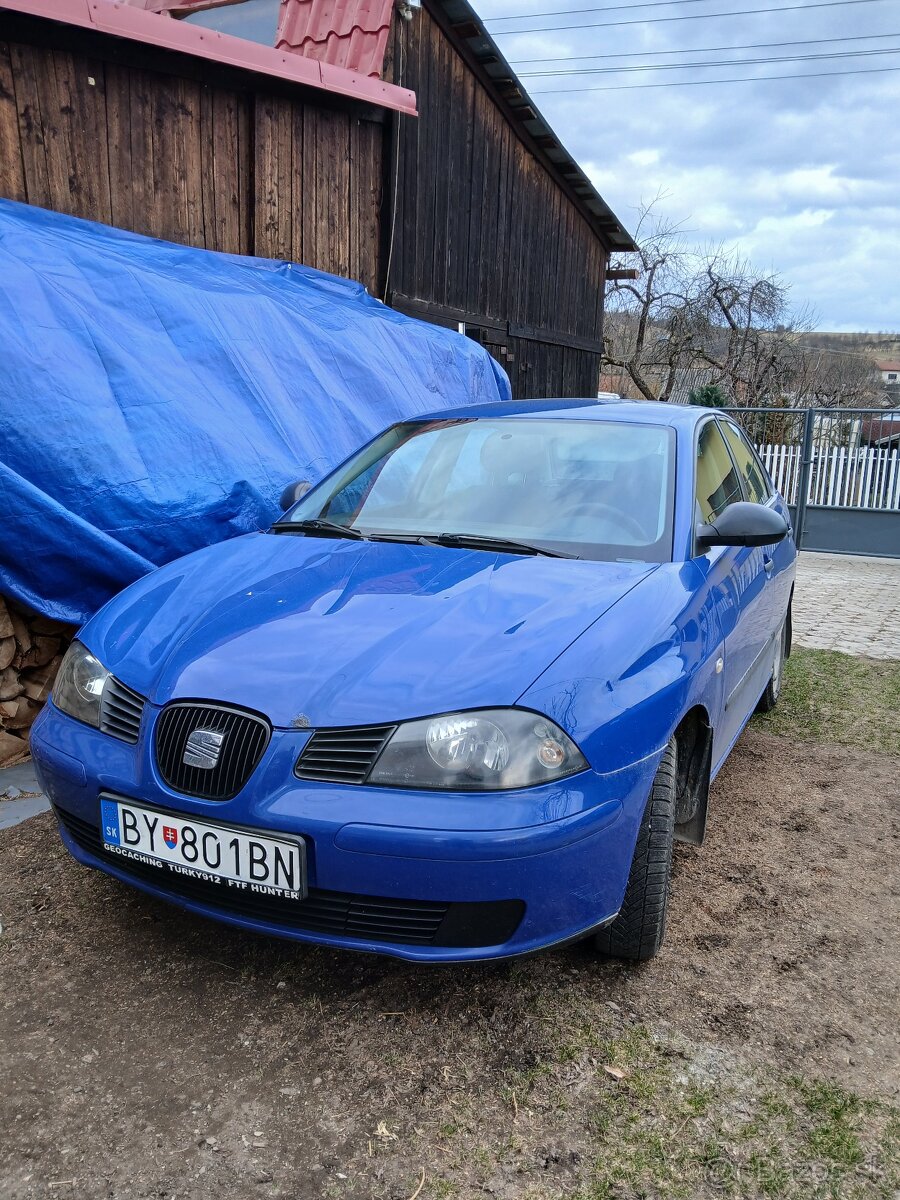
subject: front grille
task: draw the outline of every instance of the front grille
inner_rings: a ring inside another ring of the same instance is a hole
[[[352,784],[363,783],[396,726],[353,727],[317,730],[302,751],[295,766],[295,775],[301,779]]]
[[[468,903],[413,900],[369,896],[310,888],[306,899],[297,901],[239,890],[172,873],[112,854],[104,850],[97,826],[56,807],[55,812],[62,826],[81,849],[139,880],[151,884],[177,899],[191,900],[228,913],[255,918],[286,931],[306,931],[392,943],[458,947],[476,947],[502,944],[512,937],[524,913],[524,903],[518,900]]]
[[[101,731],[126,742],[133,744],[138,740],[145,699],[112,676],[108,676],[101,695],[99,725]]]
[[[156,726],[155,742],[157,766],[163,778],[170,788],[183,794],[210,800],[229,800],[241,790],[260,761],[270,738],[271,728],[262,717],[240,710],[219,705],[177,701],[163,709]],[[216,764],[209,768],[188,765],[183,761],[188,737],[200,729],[225,734]]]

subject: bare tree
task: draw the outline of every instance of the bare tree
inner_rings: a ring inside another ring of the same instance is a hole
[[[691,347],[686,322],[686,286],[691,274],[683,236],[678,226],[656,217],[653,204],[642,207],[636,234],[640,264],[638,281],[618,280],[611,283],[606,302],[606,327],[604,365],[624,372],[639,394],[649,400],[666,399],[671,393],[679,367],[686,365],[684,357]]]
[[[801,342],[797,346],[796,363],[792,381],[792,392],[796,404],[806,407],[847,408],[879,407],[883,402],[884,390],[880,375],[873,361],[866,354],[832,350],[805,345]]]
[[[743,257],[715,247],[699,256],[696,275],[689,290],[688,302],[694,355],[719,377],[714,381],[730,395],[732,402],[753,407],[781,401],[795,355],[796,334],[806,326],[806,316],[793,316],[789,304],[788,289],[776,274],[760,276]]]
[[[639,249],[640,279],[614,279],[607,294],[607,320],[603,363],[606,373],[618,371],[641,397],[652,399],[684,398],[705,388],[716,388],[731,404],[750,407],[853,407],[878,404],[878,379],[866,357],[834,353],[808,347],[802,338],[814,325],[808,309],[795,310],[790,303],[789,286],[775,273],[759,274],[745,258],[720,246],[697,252],[688,248],[682,228],[655,215],[658,199],[641,210],[636,239]]]

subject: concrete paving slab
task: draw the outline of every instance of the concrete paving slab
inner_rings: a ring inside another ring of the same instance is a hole
[[[799,557],[793,607],[794,644],[813,648],[834,650],[849,654],[884,659],[900,659],[900,560],[894,559],[802,552]]]
[[[49,809],[49,802],[42,792],[34,771],[33,764],[29,762],[15,766],[0,769],[0,829],[9,828],[39,813]]]

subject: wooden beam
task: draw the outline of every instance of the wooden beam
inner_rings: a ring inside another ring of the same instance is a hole
[[[504,321],[440,304],[409,297],[393,291],[389,296],[390,307],[407,315],[431,321],[451,328],[461,322],[469,327],[489,331],[492,336],[487,340],[496,341],[503,340],[507,337],[580,350],[595,354],[603,353],[603,343],[599,338],[584,337],[546,327]]]
[[[607,281],[611,282],[622,281],[637,281],[640,277],[640,271],[637,269],[613,269],[607,271],[606,276]]]
[[[603,351],[603,342],[599,339],[584,337],[550,329],[509,322],[509,336],[545,344],[565,347],[600,355]]]

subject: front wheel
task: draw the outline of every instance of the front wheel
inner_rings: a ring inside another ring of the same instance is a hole
[[[672,864],[677,792],[677,747],[674,737],[666,747],[656,774],[642,819],[622,906],[615,920],[595,936],[596,949],[603,955],[632,960],[646,960],[658,953],[664,939]]]

